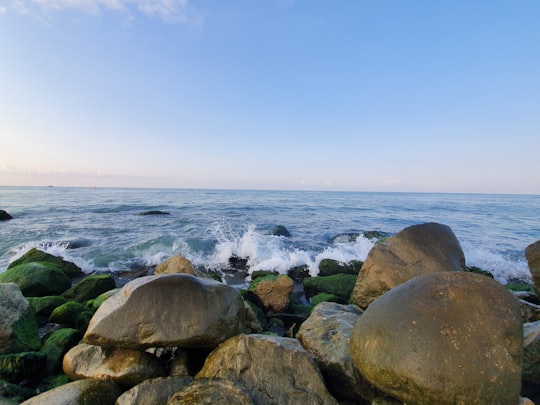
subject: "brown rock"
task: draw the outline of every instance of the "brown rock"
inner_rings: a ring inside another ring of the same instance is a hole
[[[221,379],[200,379],[195,381],[180,391],[172,395],[166,405],[190,405],[194,404],[201,405],[228,404],[241,405],[254,405],[248,393],[240,386],[233,381]]]
[[[107,405],[114,405],[116,400],[121,395],[121,390],[114,382],[106,380],[88,379],[76,381],[58,387],[24,401],[21,405],[88,405],[92,404]]]
[[[525,253],[528,263],[528,264],[532,277],[536,294],[540,297],[540,240],[536,242],[531,244],[525,249]]]
[[[268,276],[254,281],[248,290],[254,295],[265,311],[267,313],[279,313],[286,312],[290,303],[289,297],[293,290],[294,284],[293,280],[288,275],[281,275],[277,276]]]

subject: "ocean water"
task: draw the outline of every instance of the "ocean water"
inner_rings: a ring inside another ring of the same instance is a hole
[[[33,246],[74,262],[86,272],[116,272],[141,269],[156,265],[176,254],[185,256],[196,265],[217,270],[227,269],[231,255],[247,258],[251,270],[274,270],[285,272],[292,267],[307,264],[314,276],[322,259],[329,258],[345,261],[364,260],[375,241],[362,236],[365,231],[378,231],[393,234],[410,225],[428,222],[438,222],[450,226],[463,247],[467,263],[491,271],[501,283],[513,278],[531,279],[523,251],[528,245],[540,239],[540,195],[497,195],[463,194],[340,192],[156,189],[25,187],[0,187],[0,207],[16,218],[0,223],[0,273],[12,262]],[[290,237],[272,235],[272,228],[281,224],[291,233]],[[150,210],[164,211],[170,215],[139,215]]]

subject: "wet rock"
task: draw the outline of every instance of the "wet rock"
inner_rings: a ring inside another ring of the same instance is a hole
[[[374,389],[356,369],[349,351],[349,340],[354,325],[362,313],[357,307],[350,305],[342,305],[328,302],[324,302],[315,307],[309,317],[300,327],[297,337],[307,352],[311,354],[323,374],[327,385],[331,393],[339,400],[347,400],[360,403],[370,401],[375,398],[376,394]]]
[[[114,347],[139,348],[176,346],[181,347],[212,347],[245,330],[245,313],[244,302],[238,291],[234,288],[209,279],[205,279],[185,274],[172,274],[143,277],[132,281],[124,286],[121,291],[104,301],[92,318],[84,338],[85,343]]]
[[[29,297],[28,301],[32,307],[37,317],[39,322],[48,320],[49,317],[53,310],[58,307],[67,302],[67,300],[60,296],[45,296],[43,297]]]
[[[145,216],[162,215],[170,215],[170,213],[165,211],[157,210],[151,210],[147,211],[141,212],[137,215],[141,216]]]
[[[387,291],[412,278],[419,275],[447,271],[463,271],[465,267],[465,258],[461,247],[455,235],[448,226],[435,223],[426,223],[428,224],[414,225],[406,228],[394,236],[381,243],[375,244],[368,254],[358,278],[350,301],[365,309],[372,301]]]
[[[67,275],[70,277],[80,276],[84,275],[82,271],[78,266],[71,262],[66,261],[61,257],[55,256],[48,253],[42,251],[36,248],[32,248],[21,257],[8,265],[8,269],[19,265],[25,263],[37,262],[44,263],[50,263],[55,265]]]
[[[306,295],[309,298],[319,293],[325,293],[332,294],[340,298],[340,303],[348,303],[356,283],[357,277],[356,275],[348,274],[334,274],[336,275],[308,278],[304,279],[303,283]]]
[[[84,302],[93,299],[106,292],[116,288],[114,278],[108,274],[94,274],[86,277],[65,291],[62,295],[66,299],[78,302]]]
[[[518,404],[521,382],[521,366],[523,350],[523,335],[519,307],[513,295],[497,282],[485,276],[463,272],[439,272],[419,276],[394,288],[371,303],[356,323],[350,338],[350,348],[353,361],[363,376],[375,386],[387,394],[408,403],[421,404],[454,404],[458,403],[499,404]]]
[[[82,332],[85,331],[93,315],[93,311],[84,305],[73,301],[67,301],[67,302],[54,309],[49,317],[49,321],[52,323],[60,324],[66,327],[78,329]]]
[[[277,225],[272,228],[271,234],[275,236],[291,237],[291,235],[287,228],[285,226],[281,225]]]
[[[29,303],[23,295],[19,287],[13,283],[0,283],[0,355],[5,354],[30,351],[36,351],[40,349],[41,344],[38,332],[38,328],[34,313]]]
[[[248,290],[256,299],[266,313],[279,313],[286,312],[290,303],[289,295],[293,292],[294,283],[292,279],[286,275],[281,275],[277,276],[273,275],[263,277],[259,278],[252,282]]]
[[[193,382],[178,392],[172,395],[166,405],[189,405],[193,404],[202,405],[227,404],[244,405],[252,405],[254,404],[246,390],[232,380],[218,379],[200,379]]]
[[[123,388],[130,388],[148,379],[165,376],[166,372],[163,363],[153,355],[144,351],[129,349],[108,349],[83,343],[74,347],[64,356],[63,363],[63,370],[72,380],[76,380],[90,378],[110,379]]]
[[[532,277],[536,294],[540,297],[540,240],[536,242],[531,244],[525,249],[525,253],[528,263],[528,264]]]
[[[319,264],[319,276],[328,276],[338,274],[358,274],[364,262],[354,260],[347,263],[342,262],[332,259],[323,259]]]
[[[59,295],[71,287],[71,279],[55,264],[43,262],[29,262],[14,267],[10,267],[4,273],[0,273],[0,283],[14,283],[18,285],[25,296],[32,297]]]
[[[114,382],[106,380],[90,379],[85,379],[66,384],[31,398],[21,404],[28,405],[88,405],[92,404],[107,405],[114,405],[116,400],[121,395],[121,390]]]
[[[82,336],[81,332],[75,329],[69,328],[64,328],[53,331],[46,339],[45,338],[41,352],[45,354],[47,358],[45,368],[46,373],[50,374],[54,372],[61,371],[62,367],[62,361],[65,354],[73,347],[77,344]]]
[[[221,378],[234,380],[245,388],[255,403],[262,405],[271,404],[337,404],[336,400],[329,394],[325,386],[320,372],[310,355],[303,349],[298,340],[290,338],[275,337],[264,335],[245,335],[241,334],[231,338],[216,348],[208,357],[202,370],[197,374],[196,379],[207,378]]]
[[[116,405],[149,404],[156,405],[167,405],[169,397],[173,394],[181,390],[193,381],[193,377],[161,377],[159,378],[149,379],[123,393],[117,400],[115,404]]]
[[[0,221],[6,221],[12,219],[14,218],[9,214],[9,213],[4,210],[0,210]]]

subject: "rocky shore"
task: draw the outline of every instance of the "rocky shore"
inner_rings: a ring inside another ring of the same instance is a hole
[[[321,261],[318,277],[311,277],[304,267],[291,269],[287,274],[251,272],[251,283],[246,290],[222,283],[218,274],[196,268],[186,259],[175,255],[151,271],[129,276],[129,281],[110,274],[85,275],[76,265],[38,250],[30,250],[0,274],[0,404],[300,404],[534,404],[540,400],[540,252],[540,240],[525,249],[534,285],[522,282],[503,286],[482,269],[468,267],[460,245],[451,229],[443,224],[431,223],[407,227],[392,237],[384,238],[372,248],[364,262],[341,263],[328,259]],[[231,258],[232,270],[245,275],[244,258]]]

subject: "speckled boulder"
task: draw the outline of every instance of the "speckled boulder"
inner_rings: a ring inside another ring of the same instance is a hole
[[[523,349],[523,332],[519,307],[516,299],[502,285],[490,278],[478,274],[463,272],[440,272],[416,277],[381,296],[368,307],[356,323],[350,338],[350,350],[355,365],[366,379],[382,391],[404,402],[414,404],[517,404],[519,400]]]
[[[366,308],[372,301],[387,291],[419,275],[449,271],[465,271],[465,258],[461,247],[455,235],[448,226],[436,223],[427,223],[408,227],[383,242],[375,244],[368,254],[357,279],[351,298],[352,303],[356,304],[362,308]]]
[[[86,343],[110,347],[139,348],[179,346],[177,347],[213,347],[230,337],[244,331],[245,325],[245,311],[243,299],[236,289],[213,280],[201,278],[186,274],[171,274],[142,277],[134,280],[124,286],[121,291],[104,301],[92,318],[84,337]]]

